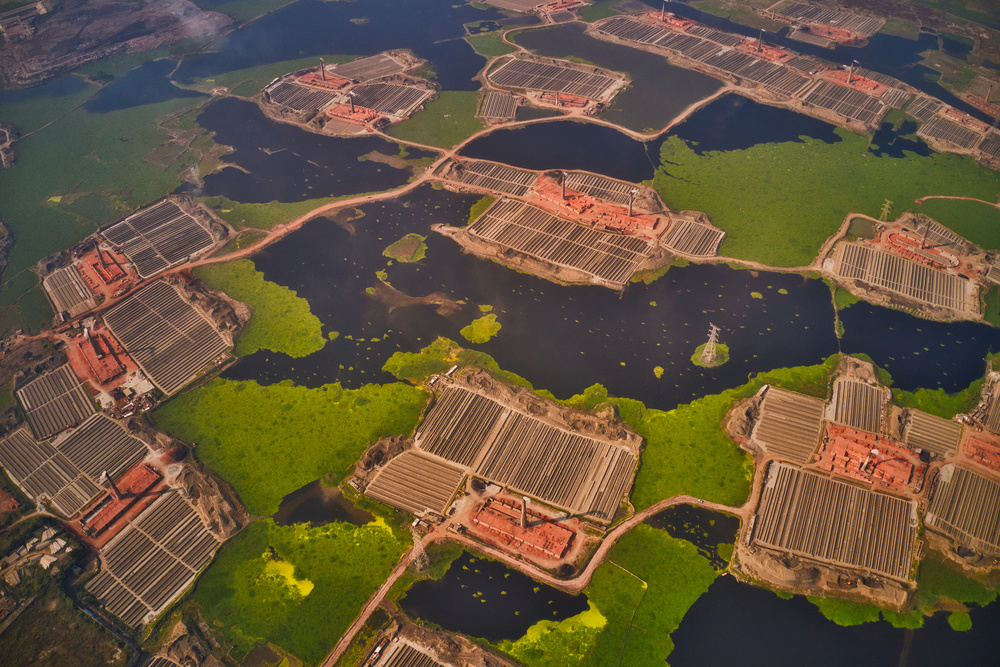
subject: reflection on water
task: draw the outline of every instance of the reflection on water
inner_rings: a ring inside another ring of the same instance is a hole
[[[225,98],[207,106],[198,117],[198,123],[214,134],[216,143],[234,147],[235,151],[222,159],[236,166],[205,176],[202,195],[221,195],[241,203],[294,202],[317,198],[386,190],[404,185],[413,174],[409,168],[400,169],[362,157],[374,151],[390,156],[399,155],[398,144],[374,137],[342,138],[321,135],[268,118],[255,103],[234,98]],[[411,157],[418,158],[427,155],[425,151],[410,149]]]
[[[486,639],[491,642],[519,639],[529,628],[540,620],[560,621],[588,610],[587,596],[571,595],[535,581],[529,577],[498,562],[474,557],[466,552],[453,562],[444,577],[437,581],[427,580],[416,582],[400,601],[400,606],[408,616],[437,624],[448,630]]]
[[[325,486],[319,479],[283,497],[277,512],[271,517],[278,525],[286,525],[309,522],[313,527],[337,521],[349,522],[357,526],[362,526],[374,520],[374,516],[368,512],[358,508],[341,494],[338,489]]]
[[[973,629],[967,632],[955,632],[948,626],[946,613],[925,620],[925,627],[918,630],[897,630],[884,621],[843,628],[824,618],[816,607],[800,595],[785,601],[771,592],[745,585],[728,576],[717,579],[688,612],[672,637],[675,647],[669,658],[670,664],[679,667],[729,664],[750,667],[773,667],[811,665],[882,667],[939,667],[943,665],[994,665],[1000,646],[1000,605],[972,609]]]

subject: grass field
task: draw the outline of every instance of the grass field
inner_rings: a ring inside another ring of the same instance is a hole
[[[995,206],[967,200],[954,200],[932,199],[913,207],[913,211],[929,216],[983,249],[992,250],[1000,249],[1000,211]],[[996,200],[995,196],[987,200]]]
[[[479,93],[470,91],[442,91],[437,99],[426,104],[426,108],[409,119],[389,128],[388,133],[392,137],[421,144],[444,148],[453,146],[466,139],[486,126],[475,116],[478,104]]]
[[[246,356],[260,349],[266,349],[287,354],[293,357],[302,357],[322,349],[326,340],[322,333],[322,322],[310,311],[308,302],[286,287],[265,280],[263,273],[256,271],[252,260],[243,259],[234,262],[202,266],[195,269],[195,275],[215,289],[221,290],[233,298],[248,304],[252,311],[252,317],[236,343],[234,353],[240,356]]]
[[[213,208],[219,216],[238,230],[266,230],[298,218],[325,204],[335,201],[337,198],[321,198],[289,203],[272,202],[264,204],[246,204],[233,201],[221,196],[199,198],[199,201]]]
[[[265,387],[253,382],[240,382],[217,379],[191,392],[174,398],[153,413],[157,425],[188,442],[197,442],[197,456],[233,485],[250,512],[259,515],[274,514],[283,496],[329,473],[333,484],[340,481],[370,442],[389,435],[408,434],[413,430],[427,397],[421,389],[403,384],[368,385],[356,390],[344,390],[336,384],[310,389],[285,383]]]
[[[386,578],[411,541],[405,533],[397,534],[383,522],[378,521],[359,527],[341,521],[314,528],[300,524],[283,528],[267,518],[252,524],[225,544],[199,581],[192,595],[209,624],[235,646],[234,656],[241,658],[258,642],[271,642],[310,664],[319,664],[357,615],[364,603]]]
[[[766,265],[787,267],[805,265],[811,262],[822,243],[835,231],[851,210],[878,217],[885,197],[893,201],[897,212],[913,208],[915,199],[929,194],[970,196],[992,201],[1000,189],[1000,175],[975,164],[971,159],[938,153],[928,157],[911,155],[904,159],[877,157],[867,151],[867,138],[837,129],[842,141],[830,144],[811,139],[799,142],[760,144],[747,149],[699,154],[677,137],[670,138],[661,145],[661,166],[657,171],[653,184],[670,208],[705,211],[728,234],[720,249],[720,255],[761,262]]]
[[[984,379],[980,378],[964,390],[950,394],[939,388],[934,390],[925,388],[912,392],[893,390],[892,395],[893,402],[901,407],[909,407],[921,410],[949,420],[959,413],[968,413],[978,403]]]
[[[383,255],[397,261],[405,263],[420,262],[426,255],[426,236],[421,235],[414,233],[410,233],[393,243],[383,251]]]
[[[502,35],[499,31],[471,35],[464,37],[477,53],[487,57],[500,56],[517,51],[516,47],[510,45],[503,41]]]
[[[663,665],[674,647],[670,635],[676,629],[686,612],[707,589],[717,575],[707,560],[698,554],[694,546],[688,542],[670,537],[665,531],[641,523],[617,542],[585,591],[607,622],[584,662],[589,665]]]

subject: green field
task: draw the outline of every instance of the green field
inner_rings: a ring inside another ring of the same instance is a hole
[[[425,258],[427,247],[425,242],[427,237],[414,233],[410,233],[393,243],[383,251],[383,255],[399,262],[408,263],[418,262]]]
[[[474,49],[478,53],[487,57],[501,56],[516,51],[517,48],[503,41],[502,35],[500,31],[495,31],[472,35],[468,35],[464,38]]]
[[[914,211],[928,216],[943,224],[968,240],[984,249],[991,250],[1000,249],[1000,211],[993,205],[967,200],[954,200],[932,199],[913,207]],[[987,200],[997,200],[995,195]]]
[[[470,91],[442,91],[437,99],[427,103],[425,109],[415,114],[409,119],[388,128],[388,134],[392,137],[421,144],[444,148],[455,146],[486,126],[475,116],[478,105],[479,93]]]
[[[326,341],[322,332],[322,322],[310,311],[308,302],[288,288],[265,280],[263,273],[257,271],[251,260],[244,259],[229,263],[202,266],[195,269],[195,276],[209,285],[250,306],[252,313],[251,319],[237,340],[234,351],[238,356],[246,356],[260,349],[266,349],[287,354],[293,357],[302,357],[322,349]]]
[[[340,482],[371,441],[390,435],[410,435],[427,399],[422,389],[403,384],[367,385],[357,390],[343,390],[337,383],[314,389],[294,386],[289,382],[265,387],[253,382],[241,382],[216,379],[192,392],[176,397],[153,413],[157,426],[188,442],[197,442],[196,455],[234,486],[250,513],[258,515],[273,515],[285,495],[325,475],[333,482]]]
[[[282,527],[267,519],[252,524],[225,544],[197,584],[192,596],[206,621],[234,646],[233,656],[240,660],[258,642],[271,642],[310,664],[319,664],[354,619],[365,602],[387,577],[411,541],[405,533],[396,534],[381,520],[359,527],[340,522],[312,528],[305,524]]]
[[[705,211],[727,235],[720,249],[720,255],[785,267],[810,264],[822,243],[838,229],[848,212],[855,211],[878,217],[886,197],[894,202],[894,211],[927,208],[914,206],[915,199],[927,195],[960,195],[993,201],[1000,190],[1000,175],[975,164],[972,159],[939,153],[928,157],[910,155],[905,159],[877,157],[867,151],[867,138],[837,129],[841,141],[829,144],[813,139],[797,142],[761,144],[742,150],[698,154],[679,138],[671,137],[661,145],[661,165],[652,182],[670,208]]]
[[[611,550],[606,561],[599,567],[585,592],[608,622],[584,662],[589,665],[662,665],[674,647],[670,635],[677,627],[687,611],[715,579],[717,573],[689,542],[673,538],[664,531],[641,524],[620,539]]]

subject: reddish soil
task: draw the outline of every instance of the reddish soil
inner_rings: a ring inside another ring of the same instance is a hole
[[[310,72],[300,77],[296,82],[310,87],[333,91],[340,90],[351,84],[350,80],[327,73],[325,80],[319,71],[314,72]]]
[[[162,478],[159,472],[147,464],[139,464],[127,472],[114,483],[121,494],[116,498],[114,494],[110,493],[100,500],[95,507],[99,508],[97,512],[91,516],[89,511],[80,521],[81,525],[89,534],[98,537],[131,507],[142,499]]]
[[[922,487],[922,480],[927,468],[913,451],[890,439],[841,425],[829,424],[826,429],[825,437],[816,458],[818,468],[851,479],[877,485],[889,490],[907,494]]]
[[[806,29],[811,33],[831,40],[842,44],[846,44],[858,41],[863,41],[867,36],[840,28],[827,24],[807,24]]]
[[[645,21],[672,28],[678,31],[683,32],[692,26],[697,25],[696,21],[675,16],[671,13],[664,13],[662,20],[660,12],[648,11],[637,16]]]
[[[95,295],[107,299],[119,297],[140,280],[129,264],[127,259],[123,254],[102,248],[93,248],[81,257],[81,261],[77,266],[84,280]]]
[[[556,178],[542,174],[527,197],[531,203],[555,215],[570,219],[581,224],[602,228],[608,228],[628,234],[657,238],[663,235],[669,226],[666,220],[657,216],[633,211],[633,216],[628,216],[628,207],[604,201],[569,188],[565,190],[566,196],[564,200],[560,183]]]
[[[120,344],[102,324],[98,324],[89,333],[92,339],[101,341],[104,352],[103,358],[98,357],[91,342],[86,340],[82,334],[72,337],[68,334],[50,334],[50,338],[63,341],[68,359],[75,374],[85,383],[89,383],[109,393],[130,379],[140,369]]]
[[[978,132],[984,132],[989,129],[989,125],[969,115],[954,108],[950,108],[944,113],[948,118]]]
[[[19,505],[15,498],[4,490],[0,490],[0,513],[14,512],[18,509]]]
[[[328,109],[326,113],[329,117],[347,121],[359,125],[368,125],[378,120],[381,116],[379,112],[355,105],[353,112],[350,105],[345,104],[341,104]]]
[[[736,47],[740,51],[771,62],[782,62],[793,57],[792,53],[783,49],[765,44],[761,44],[758,40],[749,39]]]
[[[476,513],[468,528],[469,532],[512,553],[520,554],[536,562],[558,562],[564,557],[575,536],[579,521],[573,520],[558,523],[551,518],[533,509],[528,509],[526,513],[526,528],[520,526],[521,500],[496,497],[488,499]]]
[[[826,70],[821,73],[822,78],[838,84],[847,87],[878,97],[886,93],[890,89],[886,86],[876,81],[844,70],[835,69],[833,70]]]
[[[962,450],[963,454],[969,459],[995,471],[1000,472],[1000,447],[997,443],[991,442],[974,437],[969,437],[963,445]]]
[[[961,273],[961,260],[953,254],[942,249],[926,245],[921,238],[912,232],[898,228],[892,228],[876,236],[873,241],[873,245],[909,259],[919,264],[951,273]],[[969,277],[975,277],[975,272],[970,270],[965,272]],[[956,269],[956,271],[946,271],[950,269]]]

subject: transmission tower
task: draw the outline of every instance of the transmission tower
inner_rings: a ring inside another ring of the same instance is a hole
[[[884,201],[884,205],[879,219],[883,222],[887,221],[893,202],[886,198]]]
[[[715,361],[716,353],[716,347],[718,340],[718,336],[720,329],[715,324],[710,324],[709,338],[702,353],[702,362],[707,365],[708,365]]]

